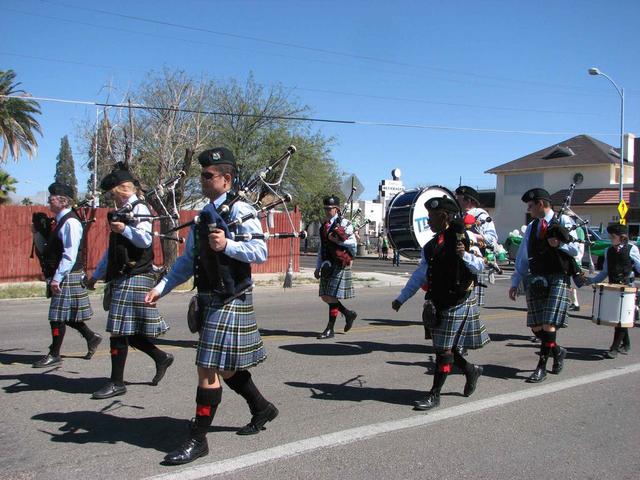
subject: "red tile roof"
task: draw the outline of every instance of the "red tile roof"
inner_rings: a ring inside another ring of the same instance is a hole
[[[619,202],[619,188],[608,188],[576,189],[572,198],[571,205],[617,205]],[[563,204],[568,193],[568,189],[563,189],[551,195],[552,204],[558,206]],[[640,192],[631,188],[624,187],[623,193],[623,197],[626,203],[630,206],[630,197],[632,192],[638,194]]]

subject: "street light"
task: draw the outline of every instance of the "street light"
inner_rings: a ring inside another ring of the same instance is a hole
[[[617,85],[608,75],[600,71],[598,68],[593,67],[588,69],[588,74],[595,76],[600,75],[608,79],[615,88],[621,99],[620,128],[620,168],[619,201],[621,202],[623,198],[624,164],[624,90]]]

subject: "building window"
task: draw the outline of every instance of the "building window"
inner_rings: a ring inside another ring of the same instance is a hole
[[[624,165],[624,176],[623,183],[633,183],[633,167],[629,165]],[[612,165],[613,169],[610,184],[620,184],[620,165]]]
[[[543,186],[543,172],[535,172],[526,174],[506,175],[504,182],[504,195],[522,195],[526,191],[532,188],[541,187]]]

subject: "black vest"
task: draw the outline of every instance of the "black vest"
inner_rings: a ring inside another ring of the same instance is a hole
[[[576,273],[576,262],[571,256],[557,248],[550,247],[546,238],[540,239],[538,236],[538,226],[541,219],[536,219],[532,222],[528,244],[529,268],[532,275],[548,275],[559,274],[572,275]],[[555,215],[549,224],[558,221]]]
[[[72,210],[61,218],[55,229],[51,232],[44,250],[43,261],[42,267],[45,278],[53,278],[64,253],[64,245],[62,241],[59,237],[59,233],[63,226],[70,218],[74,218],[80,222],[79,216]],[[76,259],[71,271],[76,272],[83,270],[82,252],[83,248],[83,237],[81,237]]]
[[[427,280],[427,293],[424,297],[432,300],[437,309],[445,309],[460,304],[469,293],[475,276],[471,272],[456,251],[457,239],[456,234],[450,227],[443,233],[444,241],[439,242],[441,235],[437,234],[423,247],[424,256],[428,264]]]
[[[152,246],[144,248],[137,247],[129,240],[122,235],[112,232],[109,237],[108,258],[107,271],[105,281],[109,281],[124,275],[131,276],[151,272],[153,269],[153,263],[154,255]],[[138,200],[132,204],[132,208],[142,202]],[[133,223],[133,220],[126,220],[126,225]]]
[[[327,222],[324,221],[320,229],[321,251],[321,256],[322,260],[329,260],[334,266],[339,268],[342,267],[342,262],[336,254],[337,251],[346,252],[352,258],[351,252],[346,248],[331,241],[328,237],[331,232],[342,224],[342,216],[338,215],[336,219],[328,229],[326,226]]]
[[[613,246],[609,248],[606,253],[607,264],[609,283],[622,284],[629,284],[631,278],[633,267],[633,263],[631,257],[630,258],[631,245],[626,244],[619,251]]]
[[[194,283],[199,292],[215,293],[224,299],[238,294],[252,285],[251,272],[251,264],[228,257],[222,252],[216,252],[210,248],[208,240],[209,231],[207,224],[199,223],[193,228],[194,242]]]

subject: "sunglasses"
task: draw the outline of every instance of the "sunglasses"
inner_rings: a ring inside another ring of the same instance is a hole
[[[217,173],[213,173],[204,171],[202,172],[201,173],[201,177],[207,180],[211,180],[213,178],[225,176],[223,174]]]

